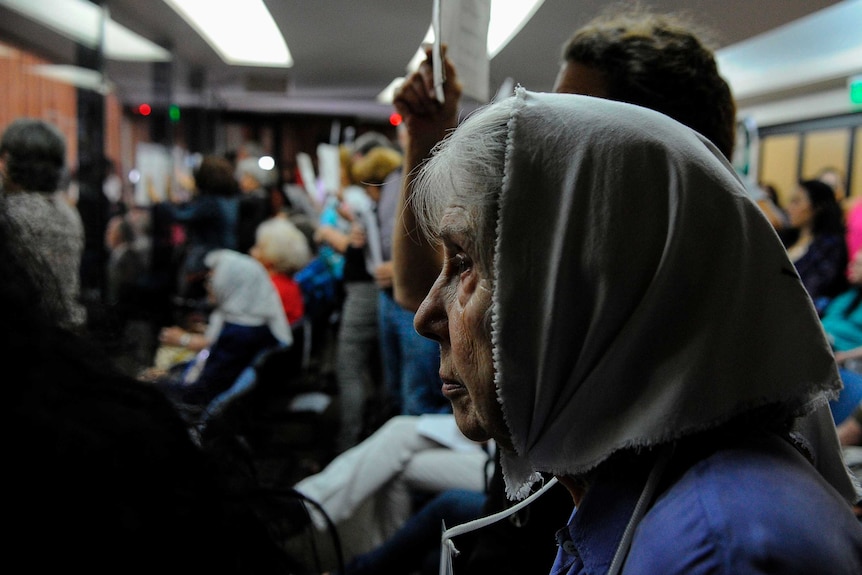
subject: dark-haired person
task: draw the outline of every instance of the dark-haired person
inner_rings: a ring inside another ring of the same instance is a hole
[[[295,572],[296,565],[275,543],[252,503],[253,485],[239,483],[229,467],[192,443],[185,423],[163,394],[112,369],[99,345],[62,326],[68,316],[62,282],[49,268],[46,256],[26,241],[22,226],[10,215],[9,198],[0,197],[0,297],[8,308],[0,325],[0,361],[15,378],[4,399],[6,435],[4,445],[5,485],[9,492],[3,513],[10,526],[5,557],[12,563],[40,572],[78,571],[96,574],[174,572],[195,572],[272,575]]]
[[[829,301],[847,288],[847,278],[846,273],[848,258],[843,219],[843,213],[832,188],[820,180],[806,180],[800,182],[791,195],[786,208],[789,220],[789,229],[785,238],[788,254],[817,308],[821,312]]]
[[[203,280],[207,272],[204,260],[207,253],[216,249],[236,249],[239,212],[239,188],[235,178],[233,165],[224,157],[211,154],[203,157],[200,164],[193,172],[194,188],[190,201],[180,201],[171,190],[169,202],[162,203],[159,207],[166,207],[172,220],[182,225],[185,232],[185,242],[182,249],[177,291],[185,299],[200,300],[206,297]]]
[[[80,269],[84,246],[84,229],[80,215],[59,190],[66,164],[66,147],[64,135],[53,125],[40,119],[22,118],[12,122],[3,133],[0,143],[0,173],[2,180],[3,195],[7,198],[6,207],[10,215],[19,225],[22,242],[30,245],[42,255],[45,263],[59,280],[63,295],[65,316],[61,320],[64,326],[82,328],[86,320],[86,311],[80,300]]]

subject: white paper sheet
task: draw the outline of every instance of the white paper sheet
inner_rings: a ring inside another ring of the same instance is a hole
[[[464,95],[486,104],[490,97],[490,82],[489,59],[487,53],[488,26],[490,21],[491,0],[435,0],[435,15],[439,1],[439,19],[435,19],[435,84],[437,80],[437,71],[439,59],[436,52],[441,42],[447,45],[447,55],[457,71]]]

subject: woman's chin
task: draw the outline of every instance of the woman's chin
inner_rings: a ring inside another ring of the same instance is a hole
[[[453,405],[453,410],[457,426],[464,436],[473,441],[480,442],[488,441],[492,438],[487,431],[480,423],[476,414],[472,410],[460,408]]]

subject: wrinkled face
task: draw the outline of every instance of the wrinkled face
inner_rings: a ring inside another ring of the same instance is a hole
[[[808,194],[804,188],[797,186],[791,195],[786,209],[788,215],[789,223],[792,228],[801,228],[810,225],[813,219],[814,213]]]
[[[492,299],[492,285],[490,273],[481,266],[475,241],[476,231],[466,210],[460,206],[450,206],[442,219],[444,255],[443,269],[416,314],[414,324],[419,333],[438,342],[440,346],[440,374],[443,384],[442,391],[452,404],[457,424],[464,435],[475,441],[485,441],[493,438],[501,448],[512,449],[511,441],[495,389],[490,326],[490,310]]]

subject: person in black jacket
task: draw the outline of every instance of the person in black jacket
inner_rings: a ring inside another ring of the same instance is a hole
[[[96,341],[62,327],[64,297],[57,277],[33,248],[22,241],[19,225],[9,217],[4,198],[0,198],[0,295],[8,307],[0,329],[0,356],[9,373],[15,373],[14,385],[8,386],[5,446],[6,482],[10,495],[3,514],[13,528],[8,543],[9,561],[43,572],[77,570],[100,574],[116,573],[197,572],[274,575],[295,572],[296,564],[273,539],[256,506],[255,486],[236,468],[193,443],[186,425],[165,396],[153,387],[135,381],[112,367]]]

